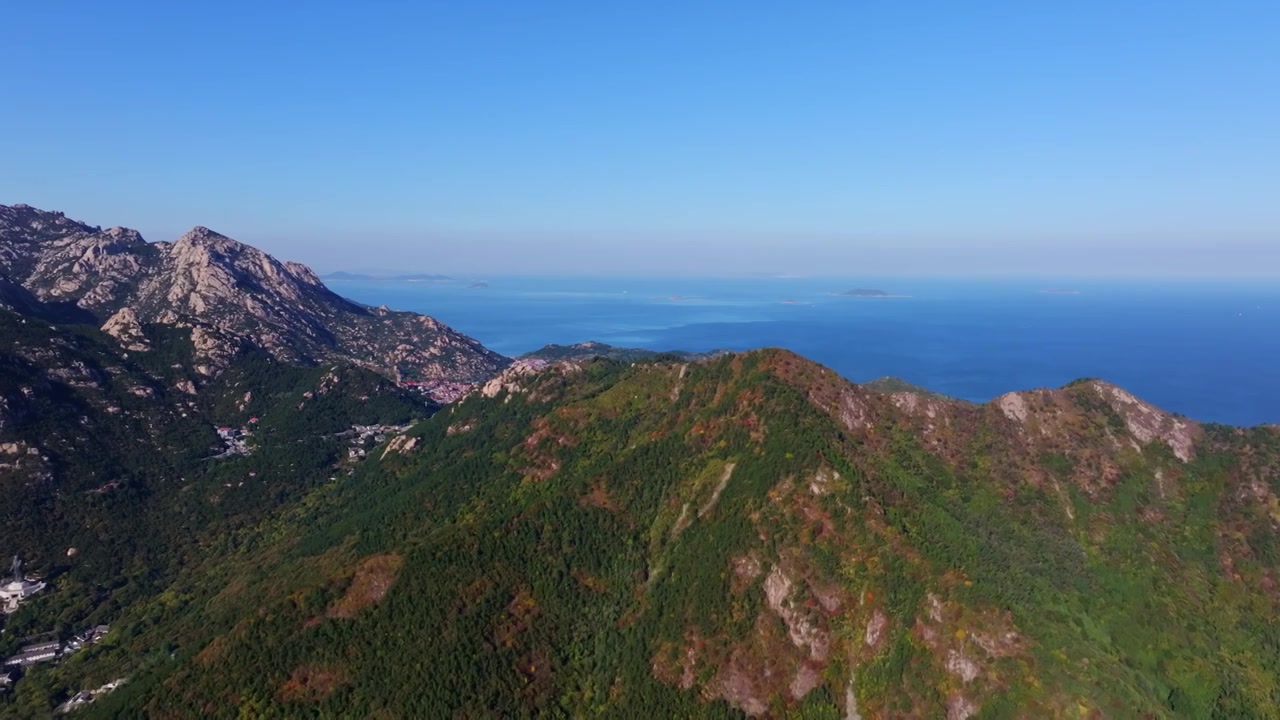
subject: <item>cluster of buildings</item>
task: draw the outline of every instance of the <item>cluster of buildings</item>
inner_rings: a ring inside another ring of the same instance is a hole
[[[348,458],[353,460],[364,458],[366,454],[366,446],[380,444],[386,440],[389,434],[403,432],[408,429],[410,425],[360,425],[356,424],[349,430],[339,434],[339,437],[346,437],[351,438],[351,444],[348,450]]]
[[[121,678],[106,684],[94,690],[85,690],[77,693],[64,703],[54,710],[58,714],[63,714],[82,706],[93,702],[99,696],[107,694],[126,682],[126,678]]]
[[[99,642],[110,630],[109,625],[98,625],[79,632],[65,643],[56,639],[43,641],[23,646],[18,653],[4,660],[5,667],[23,667],[38,663],[54,661],[71,654],[89,645]]]
[[[103,624],[87,628],[65,641],[45,635],[46,639],[24,644],[17,653],[4,659],[3,669],[0,673],[0,692],[8,692],[17,677],[21,676],[22,668],[39,663],[54,662],[87,646],[98,642],[111,630],[108,625]],[[46,583],[38,579],[30,579],[22,573],[22,562],[16,555],[12,560],[10,578],[0,588],[0,603],[5,614],[14,612],[24,601],[45,588]]]
[[[22,647],[18,654],[11,656],[4,661],[6,667],[16,666],[20,667],[55,660],[62,654],[62,643],[58,640],[30,644]]]
[[[218,457],[228,457],[236,455],[247,455],[251,452],[247,444],[247,437],[250,433],[250,428],[258,422],[258,417],[251,417],[245,427],[241,428],[226,426],[216,428],[218,436],[225,444],[225,450]]]
[[[449,404],[460,398],[472,389],[473,385],[469,383],[441,380],[426,380],[422,381],[406,381],[401,383],[403,387],[415,391],[440,404]]]

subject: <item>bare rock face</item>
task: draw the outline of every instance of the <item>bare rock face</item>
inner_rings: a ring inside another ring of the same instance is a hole
[[[190,338],[197,360],[195,370],[204,376],[215,375],[231,361],[237,349],[236,339],[224,333],[219,328],[200,325],[192,328]]]
[[[793,581],[780,567],[775,565],[765,579],[763,587],[768,606],[781,618],[787,629],[789,639],[798,649],[806,649],[812,661],[821,663],[827,660],[830,644],[830,636],[815,620],[814,616],[803,609],[792,597]]]
[[[0,274],[15,276],[25,276],[41,253],[39,247],[48,241],[77,233],[94,232],[94,227],[69,219],[63,213],[43,211],[24,204],[17,204],[12,206],[0,205]]]
[[[334,294],[303,264],[279,261],[268,254],[201,226],[172,242],[147,243],[136,231],[123,228],[100,229],[68,219],[63,215],[18,205],[0,207],[0,275],[7,275],[40,302],[57,303],[89,311],[127,349],[141,351],[151,346],[144,329],[149,323],[189,329],[199,373],[215,375],[243,348],[259,348],[287,362],[314,363],[337,359],[350,361],[400,380],[444,380],[471,383],[487,380],[508,365],[510,361],[429,317],[384,309],[372,310]]]
[[[127,296],[130,286],[143,270],[147,245],[136,231],[119,228],[112,228],[101,232],[78,232],[42,245],[40,254],[23,284],[37,296],[46,301],[71,301],[86,309],[103,310],[116,306]]]
[[[111,316],[102,327],[102,331],[117,339],[125,349],[132,351],[148,351],[150,347],[135,313],[129,306],[121,309]]]
[[[850,387],[839,394],[838,417],[842,425],[852,431],[861,430],[871,426],[872,420],[869,412],[861,396]]]
[[[1098,394],[1124,421],[1130,433],[1143,445],[1159,440],[1167,444],[1179,460],[1187,462],[1193,458],[1195,441],[1199,433],[1196,423],[1169,414],[1137,398],[1125,390],[1110,384],[1096,381],[1091,385]]]
[[[1029,411],[1025,400],[1022,395],[1016,392],[1011,392],[996,398],[995,403],[1004,415],[1014,422],[1021,424],[1025,423],[1028,417]]]
[[[526,390],[521,383],[522,379],[534,375],[548,364],[544,361],[534,360],[520,360],[514,363],[499,375],[491,379],[478,389],[480,394],[487,398],[493,398],[503,392],[514,393],[522,393]]]
[[[411,453],[418,446],[418,438],[414,436],[402,435],[391,438],[379,459],[385,459],[388,454],[394,453],[404,455]]]

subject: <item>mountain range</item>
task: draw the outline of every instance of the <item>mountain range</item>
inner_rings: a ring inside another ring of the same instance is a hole
[[[101,642],[24,669],[0,702],[2,717],[45,717],[80,691],[111,687],[74,712],[87,717],[784,717],[799,718],[1280,717],[1280,428],[1207,425],[1162,410],[1101,379],[1004,395],[984,405],[955,400],[888,377],[863,386],[783,349],[711,354],[652,353],[591,343],[547,347],[513,363],[424,316],[367,308],[333,295],[311,272],[199,227],[173,243],[147,243],[130,230],[93,228],[51,212],[0,206],[0,444],[0,549],[19,553],[49,587],[6,618],[0,653],[11,654],[39,638],[67,639],[88,625],[111,624]],[[475,385],[457,401],[441,407],[402,385],[423,377]]]
[[[398,380],[452,380],[473,382],[487,378],[505,366],[508,360],[427,316],[359,305],[332,292],[305,265],[281,260],[203,227],[196,227],[173,242],[147,242],[135,231],[118,227],[105,230],[24,205],[0,206],[0,274],[49,307],[75,307],[92,314],[107,332],[137,352],[149,346],[148,325],[182,329],[194,347],[200,376],[215,376],[239,351],[258,348],[281,360],[301,364],[340,359],[379,371]]]

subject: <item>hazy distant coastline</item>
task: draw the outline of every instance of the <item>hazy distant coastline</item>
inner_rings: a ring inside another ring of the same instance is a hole
[[[456,279],[446,275],[432,274],[379,275],[354,273],[342,271],[337,271],[320,275],[321,280],[328,282],[333,281],[341,282],[346,281],[380,281],[403,282],[452,282]]]
[[[839,292],[827,293],[832,296],[845,297],[878,298],[903,298],[910,297],[909,295],[892,293],[881,289],[857,288]]]

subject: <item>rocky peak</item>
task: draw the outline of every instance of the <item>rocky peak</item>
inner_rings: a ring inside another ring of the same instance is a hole
[[[92,227],[66,217],[63,213],[39,210],[23,203],[10,206],[0,205],[0,273],[9,275],[19,281],[30,269],[44,244],[75,233],[91,233],[97,231]]]
[[[909,427],[929,450],[948,457],[960,458],[977,442],[985,442],[973,429],[987,422],[999,423],[1011,454],[1025,454],[1028,465],[1047,454],[1066,458],[1072,467],[1071,476],[1091,498],[1104,495],[1129,455],[1136,452],[1160,463],[1160,454],[1167,452],[1174,466],[1192,462],[1205,439],[1205,429],[1195,422],[1160,409],[1117,386],[1094,380],[1077,381],[1060,388],[1010,392],[980,406],[925,391],[874,392],[844,380],[831,370],[786,351],[767,350],[739,355],[738,363],[757,356],[775,374],[803,393],[814,407],[819,408],[865,442],[875,443],[885,427]]]
[[[205,226],[198,225],[192,227],[189,231],[179,238],[178,243],[186,242],[191,243],[230,241],[230,238]]]
[[[283,261],[204,226],[196,226],[173,242],[147,243],[136,231],[118,227],[102,230],[66,219],[62,213],[51,213],[24,206],[0,207],[0,270],[42,302],[57,302],[89,310],[124,346],[137,349],[146,346],[145,329],[150,323],[191,329],[202,373],[214,374],[242,348],[257,347],[291,363],[345,359],[399,378],[475,382],[489,378],[508,364],[507,360],[427,316],[384,309],[377,313],[332,293],[306,265]]]
[[[63,212],[41,210],[21,202],[11,206],[0,205],[0,238],[7,239],[13,237],[25,236],[32,239],[44,239],[77,232],[91,232],[96,229],[84,223],[67,218]]]
[[[311,335],[324,334],[313,316],[327,314],[324,306],[344,307],[351,304],[326,289],[309,269],[297,263],[283,263],[266,253],[202,226],[197,226],[172,243],[161,243],[161,269],[154,282],[144,283],[139,290],[139,299],[144,307],[165,306],[194,314],[207,321],[210,312],[234,315],[240,324],[262,324],[283,329],[301,325]]]
[[[128,243],[142,242],[143,239],[140,233],[133,229],[116,226],[102,231],[99,235],[110,240],[121,241]]]
[[[298,288],[288,287],[291,282],[323,289],[323,285],[309,268],[299,263],[279,261],[266,253],[202,226],[197,226],[165,248],[167,257],[180,269],[187,272],[197,272],[203,268],[216,268],[238,281],[250,281],[295,299],[299,296]]]
[[[38,250],[28,250],[19,266],[25,266],[25,277],[19,276],[24,285],[37,296],[46,301],[71,301],[86,309],[114,309],[130,287],[143,272],[148,246],[138,232],[122,228],[113,228],[107,231],[75,232],[43,243]]]
[[[206,252],[212,252],[230,254],[237,254],[254,249],[206,227],[202,226],[195,226],[184,234],[171,244],[172,251],[182,254],[196,252],[199,248]]]
[[[283,265],[288,272],[296,279],[307,284],[315,286],[323,286],[323,283],[311,268],[303,264],[286,260]]]
[[[212,264],[218,262],[229,262],[253,249],[203,226],[193,228],[171,243],[159,243],[169,257],[180,263],[187,264]]]
[[[1093,380],[1086,383],[1124,422],[1130,433],[1143,445],[1159,440],[1168,445],[1178,459],[1185,462],[1192,459],[1196,441],[1201,433],[1198,424],[1166,412],[1138,398],[1119,387],[1102,381]]]
[[[150,349],[140,323],[135,312],[130,307],[124,307],[111,316],[101,328],[103,332],[117,339],[125,349],[132,351],[145,351]]]

